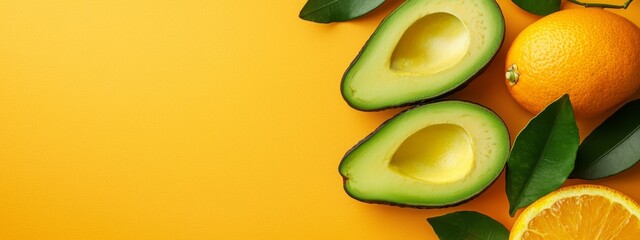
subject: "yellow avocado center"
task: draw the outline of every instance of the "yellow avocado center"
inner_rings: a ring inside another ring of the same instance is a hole
[[[474,166],[474,155],[473,151],[472,140],[468,134],[462,127],[452,124],[439,124],[426,127],[413,134],[402,143],[393,156],[389,164],[391,168],[398,173],[422,181],[434,183],[444,183],[453,182],[463,178],[469,174]]]
[[[460,19],[448,13],[439,12],[427,15],[423,17],[411,25],[405,32],[396,46],[390,60],[390,69],[400,72],[416,74],[432,74],[450,68],[462,60],[469,48],[470,44],[470,35],[466,27]]]

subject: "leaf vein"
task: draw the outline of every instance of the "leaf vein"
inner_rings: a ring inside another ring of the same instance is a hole
[[[545,161],[553,163],[553,161],[543,158],[549,151],[551,137],[546,137],[542,150],[539,153],[537,152],[534,165],[530,171],[526,171],[526,178],[524,184],[516,190],[516,193],[513,202],[514,204],[511,206],[510,213],[514,214],[516,210],[520,208],[524,198],[525,193],[526,193],[533,181],[533,179],[541,165],[541,162]],[[555,109],[555,114],[550,128],[546,132],[548,136],[552,136],[555,131],[556,133],[559,123],[561,120],[561,116],[564,108],[566,108],[566,103],[564,102]],[[525,127],[525,131],[530,123],[537,124],[532,121]]]
[[[299,14],[302,16],[307,16],[312,14],[323,9],[340,1],[341,0],[333,0],[314,9],[312,9],[303,13]]]
[[[485,239],[481,238],[473,233],[469,232],[468,230],[461,227],[456,226],[458,225],[451,224],[447,222],[443,221],[439,221],[440,223],[448,226],[457,230],[467,233],[467,234],[475,239],[479,240],[483,240]]]
[[[634,135],[634,133],[640,129],[640,125],[639,125],[622,139],[619,141],[612,147],[602,154],[592,162],[584,167],[583,169],[588,169],[597,163],[603,158],[607,156],[611,151],[615,150],[618,146],[624,142],[629,138]]]

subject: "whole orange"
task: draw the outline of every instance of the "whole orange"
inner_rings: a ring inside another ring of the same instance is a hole
[[[544,17],[527,27],[516,37],[507,54],[506,61],[506,83],[513,98],[522,106],[533,113],[537,113],[565,93],[569,94],[576,117],[583,118],[597,116],[619,105],[635,93],[640,87],[640,28],[625,18],[602,9],[594,8],[580,8],[560,11]]]

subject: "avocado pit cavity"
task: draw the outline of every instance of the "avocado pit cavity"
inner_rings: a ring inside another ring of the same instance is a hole
[[[390,68],[398,72],[424,75],[436,73],[454,66],[463,59],[469,48],[471,37],[466,27],[462,21],[453,14],[441,12],[426,15],[415,22],[407,29],[396,46],[392,54],[390,61]]]
[[[403,142],[394,154],[389,164],[391,169],[402,175],[426,182],[435,183],[444,183],[453,182],[462,179],[470,173],[474,166],[474,160],[473,143],[471,138],[467,132],[460,126],[452,124],[438,124],[425,127],[413,134]]]

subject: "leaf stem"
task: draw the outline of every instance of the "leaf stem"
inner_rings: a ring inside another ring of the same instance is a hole
[[[581,5],[585,7],[597,7],[606,8],[623,9],[627,9],[627,8],[633,0],[627,0],[624,4],[620,5],[607,4],[597,3],[587,3],[576,0],[567,0],[570,2],[576,4]]]

